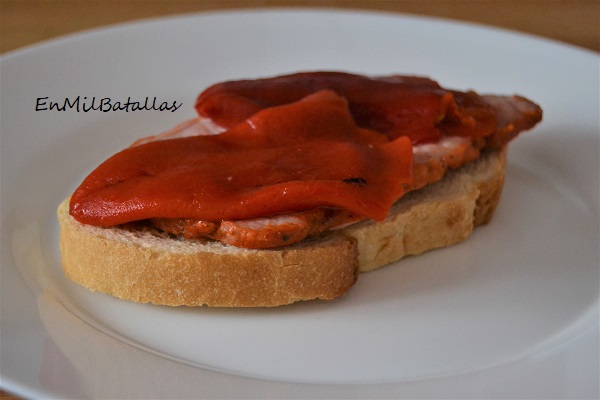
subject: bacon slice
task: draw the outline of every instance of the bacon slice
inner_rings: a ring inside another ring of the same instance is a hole
[[[520,133],[532,128],[542,120],[542,109],[536,104],[521,96],[508,96],[486,95],[481,97],[493,108],[497,120],[496,128],[492,134],[486,138],[486,142],[484,146],[487,148],[502,148],[512,140]]]

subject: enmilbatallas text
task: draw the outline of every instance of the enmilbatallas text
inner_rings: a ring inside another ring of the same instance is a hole
[[[127,96],[127,101],[115,101],[109,97],[102,98],[78,96],[74,98],[65,98],[58,101],[49,100],[49,97],[37,97],[34,111],[65,111],[86,112],[95,111],[108,112],[123,111],[127,112],[142,111],[169,111],[174,112],[180,108],[183,104],[176,101],[169,102],[165,101],[161,102],[155,97],[151,98],[147,97],[140,101],[136,101]]]

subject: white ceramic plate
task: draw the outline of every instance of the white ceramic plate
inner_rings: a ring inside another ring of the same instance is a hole
[[[1,119],[2,214],[1,371],[3,388],[28,397],[120,398],[413,397],[598,397],[598,393],[599,165],[599,55],[539,39],[487,28],[412,17],[330,11],[263,11],[189,16],[126,25],[70,37],[10,54],[2,59]],[[61,273],[55,208],[97,164],[138,137],[158,133],[194,115],[193,102],[200,90],[217,81],[323,69],[372,74],[402,73],[431,76],[448,87],[506,94],[519,93],[538,101],[545,110],[544,123],[512,144],[504,196],[491,225],[481,228],[464,244],[422,255],[360,277],[356,286],[339,301],[303,303],[281,308],[236,310],[172,308],[136,304],[89,292],[67,281]],[[177,112],[142,111],[118,112],[35,111],[38,97],[57,102],[78,97],[119,100],[153,98],[184,103]]]

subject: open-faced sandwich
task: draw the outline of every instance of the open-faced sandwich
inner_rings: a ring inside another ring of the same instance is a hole
[[[197,305],[247,307],[284,305],[302,300],[333,299],[345,293],[354,284],[360,272],[373,270],[407,256],[457,243],[468,237],[476,226],[490,221],[503,187],[507,144],[518,134],[535,126],[542,118],[541,107],[522,97],[478,94],[445,89],[429,78],[405,76],[370,77],[338,72],[309,72],[270,78],[219,83],[200,93],[195,106],[198,117],[162,134],[141,139],[99,165],[59,207],[63,269],[67,277],[90,289],[133,301],[169,305]]]

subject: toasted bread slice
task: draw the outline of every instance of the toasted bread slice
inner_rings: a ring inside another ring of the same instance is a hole
[[[448,173],[441,181],[406,195],[393,206],[387,219],[383,222],[365,221],[284,247],[265,250],[250,250],[225,245],[212,241],[195,241],[170,237],[153,230],[133,230],[116,227],[104,228],[81,224],[69,215],[67,198],[58,208],[63,269],[67,277],[91,290],[138,302],[177,306],[259,307],[284,305],[303,300],[333,299],[345,293],[356,281],[359,271],[371,271],[409,255],[414,255],[436,248],[449,246],[467,238],[475,227],[489,221],[499,200],[504,180],[506,149],[484,153],[480,159]]]
[[[448,172],[442,180],[406,195],[392,207],[386,220],[379,223],[372,221],[363,221],[345,229],[342,234],[356,239],[359,255],[359,267],[362,272],[376,269],[409,255],[416,255],[432,249],[446,247],[460,242],[469,237],[475,227],[489,222],[499,201],[504,181],[506,154],[506,147],[502,150],[485,153],[481,158],[457,170]]]

